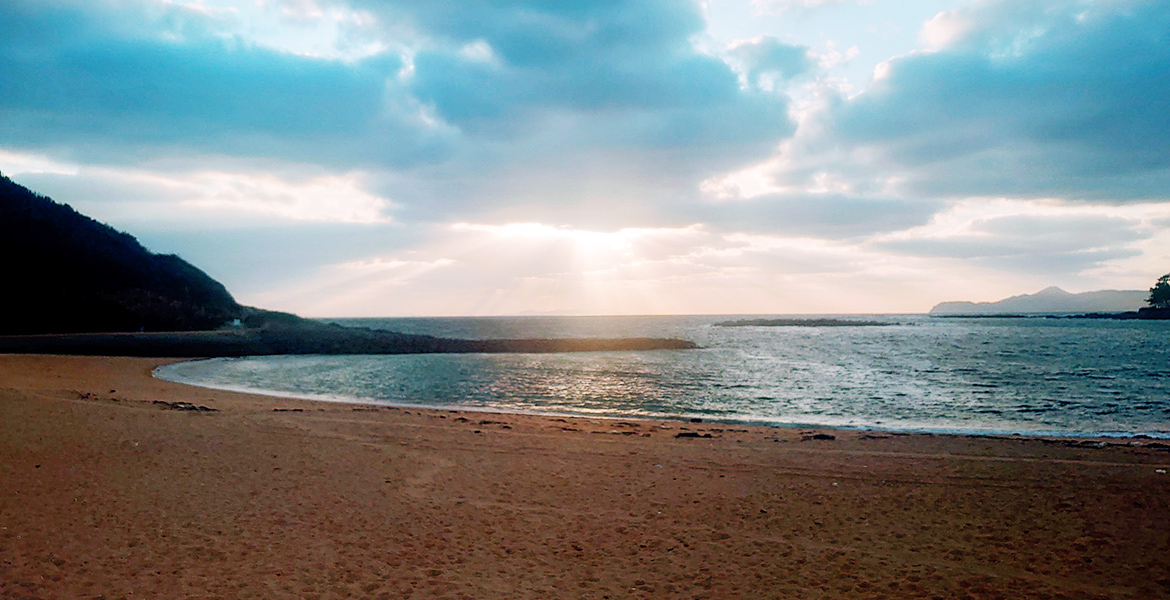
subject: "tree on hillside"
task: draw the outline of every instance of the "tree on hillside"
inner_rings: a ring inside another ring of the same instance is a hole
[[[143,247],[135,238],[21,186],[0,174],[0,255],[4,268],[0,271],[0,335],[130,331],[184,331],[213,329],[242,316],[242,309],[223,285],[178,256],[156,254]]]
[[[1157,282],[1149,291],[1149,295],[1147,302],[1150,307],[1157,309],[1170,309],[1170,273],[1160,277]]]

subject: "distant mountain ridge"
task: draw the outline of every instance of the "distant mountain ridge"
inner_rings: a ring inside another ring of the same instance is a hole
[[[1105,290],[1080,293],[1070,293],[1054,286],[1043,289],[1039,293],[1019,295],[995,302],[969,302],[961,301],[943,302],[933,307],[928,314],[938,316],[965,315],[1008,315],[1099,313],[1116,313],[1136,311],[1145,306],[1148,292],[1137,290]]]
[[[239,305],[223,285],[178,256],[153,254],[132,237],[26,188],[0,174],[0,252],[6,267],[2,275],[5,293],[0,294],[0,334],[117,332],[121,331],[187,331],[213,329],[245,315],[245,308]]]

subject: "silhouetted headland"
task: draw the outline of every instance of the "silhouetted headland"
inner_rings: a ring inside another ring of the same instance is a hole
[[[697,346],[685,340],[640,338],[601,339],[458,340],[327,324],[284,313],[240,305],[222,284],[178,256],[151,253],[133,237],[25,188],[0,174],[0,254],[6,258],[5,291],[0,297],[0,352],[161,357],[208,357],[287,354],[382,354],[476,352],[562,352],[624,350],[689,349]]]
[[[221,283],[177,256],[151,253],[132,236],[123,233],[0,176],[0,256],[4,256],[4,293],[0,295],[0,334],[77,333],[125,331],[187,331],[212,329],[243,316],[244,310]]]

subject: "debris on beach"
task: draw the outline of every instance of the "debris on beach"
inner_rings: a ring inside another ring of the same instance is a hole
[[[156,400],[152,403],[156,405],[161,405],[169,409],[196,412],[219,412],[219,409],[212,408],[201,405],[197,405],[187,402],[169,402],[160,400]]]

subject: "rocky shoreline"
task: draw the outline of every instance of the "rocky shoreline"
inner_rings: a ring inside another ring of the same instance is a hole
[[[409,354],[432,353],[534,353],[610,351],[677,350],[698,348],[693,342],[678,339],[656,338],[611,338],[519,339],[467,340],[408,334],[300,320],[293,324],[270,324],[257,328],[228,329],[212,331],[64,334],[15,336],[0,336],[0,353],[146,357],[223,357],[304,354]]]

